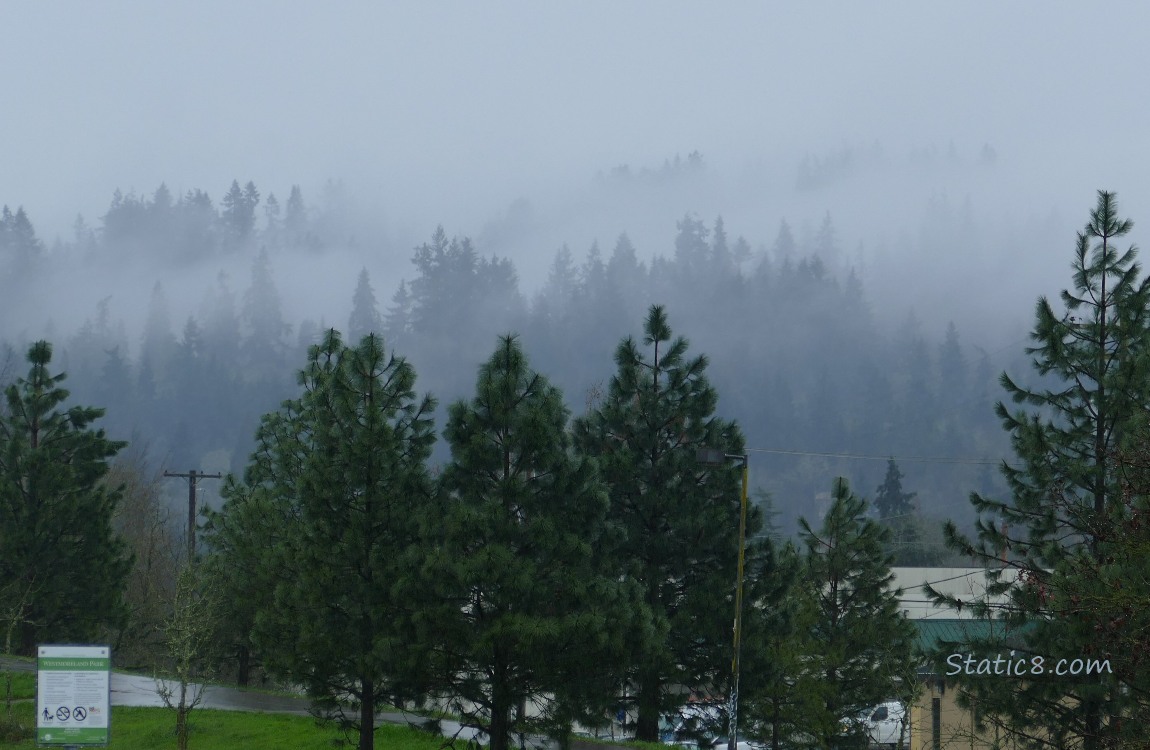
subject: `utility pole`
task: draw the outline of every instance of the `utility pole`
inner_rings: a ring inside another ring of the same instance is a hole
[[[188,565],[194,560],[195,548],[195,539],[197,511],[196,506],[196,490],[197,480],[203,478],[221,479],[223,475],[218,473],[212,474],[200,472],[193,469],[186,473],[180,473],[165,471],[163,476],[184,478],[188,480],[189,491],[188,502],[188,530],[187,534],[188,544]]]

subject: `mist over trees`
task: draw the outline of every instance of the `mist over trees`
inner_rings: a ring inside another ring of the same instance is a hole
[[[604,394],[613,341],[632,332],[650,304],[666,304],[684,334],[708,351],[711,379],[724,396],[720,413],[739,420],[753,453],[752,483],[770,495],[784,532],[794,533],[798,514],[828,507],[825,477],[842,474],[860,487],[878,487],[885,457],[897,457],[925,516],[967,518],[966,488],[993,489],[999,485],[989,466],[1006,448],[989,406],[998,360],[966,342],[982,338],[957,322],[929,331],[910,308],[894,327],[876,317],[865,270],[852,263],[832,214],[825,211],[814,229],[781,220],[772,237],[748,239],[717,215],[709,220],[688,212],[677,221],[671,246],[639,249],[626,233],[580,252],[561,245],[537,289],[524,289],[512,259],[441,227],[408,252],[408,272],[380,277],[367,262],[342,278],[316,278],[313,286],[345,290],[321,318],[292,319],[300,297],[280,291],[296,264],[339,259],[354,228],[339,223],[350,213],[338,184],[328,185],[318,207],[308,204],[299,186],[292,186],[285,201],[237,178],[217,201],[200,188],[175,196],[164,183],[149,195],[115,192],[97,227],[78,218],[73,238],[45,247],[24,209],[6,210],[0,223],[1,338],[16,349],[24,344],[36,295],[74,263],[85,269],[123,268],[125,278],[151,278],[137,324],[113,295],[102,298],[74,330],[56,328],[54,310],[41,311],[39,326],[53,333],[77,395],[107,405],[106,426],[114,436],[146,441],[154,459],[179,466],[201,463],[209,454],[215,468],[237,471],[246,459],[257,418],[289,394],[291,369],[326,327],[347,325],[354,337],[375,331],[416,365],[427,388],[446,403],[469,392],[468,372],[485,358],[487,343],[501,333],[518,332],[528,356],[561,389],[573,414],[581,414]],[[698,154],[659,170],[615,171],[599,186],[663,185],[696,178],[704,167]],[[447,455],[442,443],[433,455],[441,462]],[[835,455],[865,454],[867,461]]]

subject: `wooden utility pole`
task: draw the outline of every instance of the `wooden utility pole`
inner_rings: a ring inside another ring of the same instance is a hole
[[[186,473],[180,473],[165,471],[163,476],[186,478],[189,486],[188,507],[188,530],[187,534],[188,544],[188,565],[194,560],[195,549],[196,523],[197,512],[196,507],[196,490],[197,480],[203,478],[211,478],[218,479],[223,477],[220,473],[210,474],[193,470]]]

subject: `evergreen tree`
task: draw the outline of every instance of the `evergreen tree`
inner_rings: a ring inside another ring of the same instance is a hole
[[[276,378],[282,370],[287,337],[292,327],[284,321],[280,297],[273,278],[269,257],[266,248],[261,250],[253,263],[251,283],[243,298],[242,319],[247,331],[243,349],[248,365],[248,371],[265,380]]]
[[[615,540],[607,523],[607,495],[590,459],[574,456],[566,429],[568,414],[559,391],[530,368],[516,338],[504,336],[489,361],[481,367],[473,401],[452,404],[445,433],[453,455],[442,476],[442,505],[429,520],[437,535],[426,588],[434,593],[438,607],[432,619],[439,660],[435,668],[451,707],[488,737],[491,750],[507,750],[512,735],[542,731],[565,736],[572,716],[603,716],[618,678],[628,632],[634,637],[635,606],[608,567]],[[540,713],[531,717],[521,708],[530,702]]]
[[[321,344],[311,347],[306,368],[299,374],[303,394],[262,419],[255,451],[242,484],[228,482],[224,493],[223,524],[235,519],[230,539],[219,546],[221,552],[238,547],[240,569],[257,566],[251,584],[272,587],[274,598],[246,589],[264,607],[254,616],[253,638],[271,671],[305,686],[318,701],[358,731],[359,750],[373,748],[375,713],[383,698],[398,695],[412,655],[401,633],[408,604],[397,595],[403,579],[419,567],[409,553],[422,548],[416,520],[431,494],[425,463],[433,446],[432,399],[415,397],[413,368],[401,358],[386,355],[378,336],[368,335],[354,349],[343,344],[337,331],[330,331]],[[359,713],[345,717],[341,705],[350,702]]]
[[[606,267],[607,278],[623,302],[625,314],[628,319],[639,314],[647,294],[648,278],[646,266],[638,260],[636,249],[628,236],[624,233],[618,237]]]
[[[836,264],[839,254],[839,250],[833,221],[828,210],[813,240],[811,251],[813,255],[819,258],[825,263]]]
[[[388,310],[385,321],[385,329],[388,337],[397,348],[402,347],[412,330],[412,298],[408,292],[405,281],[401,280],[400,284],[392,299],[392,305]]]
[[[706,378],[706,357],[687,358],[687,340],[673,337],[663,307],[652,305],[645,323],[643,344],[651,349],[647,358],[630,336],[620,343],[614,356],[618,367],[603,403],[573,425],[577,443],[583,452],[598,459],[611,496],[609,518],[624,529],[626,556],[619,561],[619,574],[638,583],[658,636],[647,640],[631,656],[628,679],[637,692],[637,739],[657,741],[659,717],[680,702],[683,688],[713,691],[725,682],[730,664],[730,622],[733,600],[740,507],[740,479],[737,467],[714,468],[696,462],[695,449],[707,447],[741,455],[744,441],[736,424],[713,416],[718,396]],[[753,537],[762,522],[756,511],[748,519],[748,537]]]
[[[734,260],[727,241],[727,235],[722,217],[718,216],[715,221],[711,235],[711,257],[712,273],[728,275],[734,272]]]
[[[939,558],[937,551],[925,549],[920,518],[914,501],[918,493],[904,492],[902,482],[903,475],[892,457],[888,462],[886,474],[875,495],[875,506],[879,514],[879,523],[889,531],[887,550],[892,556],[896,566],[920,566],[934,564]]]
[[[261,197],[254,184],[250,180],[242,190],[237,181],[233,180],[230,188],[221,200],[221,219],[231,241],[237,245],[244,242],[251,236],[255,226],[255,210]]]
[[[355,338],[360,338],[370,333],[381,333],[383,329],[382,319],[379,313],[374,292],[372,288],[368,272],[364,267],[359,275],[352,302],[352,310],[349,320],[348,327],[349,335]]]
[[[202,190],[196,189],[187,191],[176,206],[178,228],[175,239],[177,247],[177,257],[187,262],[200,260],[213,254],[219,248],[219,239],[218,232],[219,218],[208,194]]]
[[[239,317],[237,313],[235,295],[231,288],[226,272],[221,271],[218,275],[215,287],[208,292],[204,301],[199,319],[204,322],[203,330],[206,347],[205,353],[209,360],[228,371],[237,371],[241,338]]]
[[[943,343],[940,345],[938,358],[940,395],[949,407],[956,410],[968,397],[969,389],[968,368],[955,325],[951,321],[947,326]]]
[[[1091,644],[1095,664],[1105,664],[1104,674],[1126,700],[1120,715],[1111,716],[1104,732],[1108,747],[1135,748],[1145,747],[1146,726],[1150,726],[1150,552],[1150,444],[1150,432],[1144,425],[1131,447],[1118,453],[1115,464],[1122,491],[1112,502],[1105,518],[1098,520],[1092,530],[1097,541],[1095,550],[1081,544],[1060,561],[1046,580],[1050,612],[1076,631],[1075,636]]]
[[[903,591],[890,589],[892,559],[884,550],[888,533],[867,516],[867,502],[852,493],[845,479],[837,478],[832,487],[832,502],[819,530],[814,530],[805,519],[800,519],[801,535],[806,548],[806,584],[815,597],[811,636],[818,645],[806,667],[822,678],[821,715],[812,715],[804,733],[817,738],[819,747],[836,746],[844,723],[853,720],[860,712],[891,697],[901,697],[906,703],[915,680],[914,628],[901,612],[898,603]]]
[[[144,329],[140,353],[140,360],[159,383],[166,385],[170,375],[170,370],[176,347],[176,340],[173,333],[168,302],[161,283],[157,281],[153,288]]]
[[[1051,610],[1050,579],[1074,555],[1086,554],[1101,562],[1104,556],[1103,522],[1119,510],[1122,493],[1115,457],[1137,435],[1150,403],[1150,280],[1142,279],[1134,247],[1121,252],[1118,240],[1130,232],[1133,222],[1119,218],[1115,194],[1102,191],[1084,229],[1078,234],[1073,266],[1073,289],[1061,292],[1063,311],[1059,314],[1046,298],[1039,298],[1029,354],[1042,385],[1021,385],[1004,372],[1000,382],[1013,401],[1031,408],[1012,411],[1000,401],[995,409],[1009,435],[1018,464],[1001,467],[1012,496],[1004,502],[974,492],[970,499],[979,516],[976,541],[961,537],[952,523],[947,526],[948,541],[960,553],[981,558],[993,566],[989,594],[1009,593],[1011,606],[1005,613],[1007,625],[1024,632],[1028,651],[1051,659],[1096,656],[1099,643],[1069,620]],[[1112,737],[1131,697],[1098,674],[1074,679],[1011,681],[1004,695],[1002,684],[980,681],[966,688],[984,708],[986,717],[1017,738],[1035,738],[1044,746],[1100,748]],[[955,606],[968,606],[985,617],[993,614],[985,605],[937,596]],[[1001,573],[1004,556],[1018,572],[1017,583]]]
[[[902,484],[903,475],[892,456],[888,461],[887,469],[883,482],[876,491],[875,506],[882,521],[887,521],[894,518],[907,517],[914,512],[914,499],[917,493],[907,493],[903,491]]]
[[[785,219],[780,222],[780,226],[774,243],[772,249],[772,255],[777,262],[782,262],[793,259],[797,251],[797,244],[789,224],[788,224]]]
[[[307,208],[302,197],[302,193],[298,185],[292,185],[285,208],[284,227],[292,244],[298,245],[303,243],[308,227]]]
[[[707,228],[703,222],[695,217],[688,215],[676,224],[678,231],[675,241],[675,263],[682,278],[690,282],[704,278],[709,280],[713,274],[710,266],[711,254]]]
[[[41,340],[29,348],[30,373],[5,389],[6,409],[0,419],[0,605],[5,629],[3,646],[11,652],[30,654],[37,642],[84,642],[97,636],[102,626],[114,624],[122,617],[121,590],[131,566],[130,554],[112,529],[112,520],[121,492],[103,483],[110,461],[126,443],[107,440],[103,431],[92,426],[104,413],[100,408],[65,405],[70,393],[61,386],[65,374],[50,374],[51,345]]]
[[[264,235],[269,243],[274,246],[278,245],[281,240],[283,225],[282,210],[278,200],[273,192],[269,194],[265,202],[264,212],[266,225]]]
[[[559,332],[561,325],[565,322],[573,304],[578,282],[578,276],[571,252],[567,245],[563,245],[557,252],[542,290],[535,299],[532,312],[535,317],[541,320],[546,329],[554,334]]]
[[[804,735],[823,713],[823,679],[809,668],[809,655],[818,652],[821,646],[812,637],[815,598],[802,579],[804,560],[796,548],[788,541],[776,550],[768,547],[763,573],[755,577],[758,582],[747,597],[742,662],[741,698],[746,705],[745,724],[749,729],[744,732],[772,750],[791,747],[794,740]]]

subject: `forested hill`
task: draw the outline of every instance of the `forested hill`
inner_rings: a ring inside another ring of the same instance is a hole
[[[969,519],[967,494],[1000,486],[994,462],[1007,456],[1006,440],[991,407],[1001,395],[995,380],[1023,349],[987,353],[969,344],[960,324],[929,330],[907,309],[899,324],[883,326],[873,314],[865,277],[847,263],[829,214],[817,231],[798,237],[784,220],[774,237],[744,239],[718,219],[681,218],[672,247],[636,248],[625,234],[585,250],[545,249],[554,255],[546,281],[534,289],[521,288],[515,265],[496,246],[484,247],[440,229],[415,248],[403,280],[366,268],[351,273],[340,259],[342,233],[336,213],[309,209],[298,187],[282,202],[249,184],[233,186],[217,203],[201,189],[174,197],[163,184],[149,198],[117,193],[97,228],[78,220],[73,238],[45,246],[25,211],[5,208],[0,225],[0,335],[7,350],[4,379],[20,375],[26,342],[43,336],[54,342],[75,400],[108,409],[104,422],[112,436],[131,440],[168,468],[243,471],[259,416],[291,395],[308,346],[329,326],[353,340],[370,330],[382,330],[386,343],[415,364],[420,391],[431,391],[443,406],[470,393],[478,365],[489,355],[499,333],[518,332],[533,366],[559,386],[576,416],[602,395],[613,372],[613,352],[622,336],[638,336],[649,304],[666,304],[672,327],[690,340],[691,352],[706,353],[721,415],[739,420],[751,449],[752,485],[772,495],[779,526],[790,531],[798,514],[815,517],[837,474],[872,498],[890,457],[896,458],[924,516]],[[345,289],[320,319],[291,319],[276,280],[296,275],[302,262],[317,272],[314,287]],[[147,314],[141,325],[126,319],[125,296]],[[77,299],[102,299],[68,325]],[[192,278],[199,305],[186,301]]]

